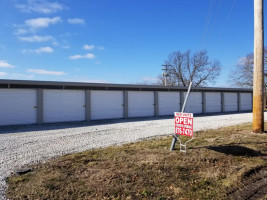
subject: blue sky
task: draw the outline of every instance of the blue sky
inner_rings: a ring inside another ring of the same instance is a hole
[[[253,0],[109,0],[60,0],[56,1],[50,0],[0,0],[0,79],[19,79],[65,81],[100,82],[134,84],[146,81],[152,83],[161,72],[161,66],[172,51],[178,50],[185,51],[189,49],[195,51],[206,48],[211,59],[218,59],[222,65],[222,72],[215,86],[224,87],[230,86],[229,75],[238,62],[240,58],[253,51]],[[209,10],[212,11],[208,18]]]

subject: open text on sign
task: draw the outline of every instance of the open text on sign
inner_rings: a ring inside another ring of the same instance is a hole
[[[193,137],[193,113],[187,113],[175,112],[175,134],[182,135],[186,136]]]

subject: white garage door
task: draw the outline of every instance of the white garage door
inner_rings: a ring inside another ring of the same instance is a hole
[[[160,116],[167,115],[174,115],[174,112],[180,112],[180,93],[178,92],[158,92],[158,96],[159,110],[159,114]]]
[[[192,113],[202,113],[202,93],[200,92],[191,92],[188,99],[185,109],[184,113],[185,112]],[[186,92],[184,92],[184,100],[186,96]]]
[[[91,91],[91,118],[92,120],[101,119],[106,119],[123,118],[123,92],[121,91]]]
[[[240,103],[241,111],[251,111],[252,109],[252,94],[250,93],[240,93],[240,101],[241,101]]]
[[[212,113],[221,112],[221,93],[217,92],[207,92],[205,93],[206,97],[206,112],[208,113]]]
[[[224,100],[225,108],[225,112],[229,112],[238,111],[238,105],[237,100],[238,102],[238,97],[237,93],[224,93]]]
[[[44,90],[43,96],[44,116],[44,123],[58,122],[79,121],[84,121],[85,119],[85,91],[75,90]]]
[[[0,125],[10,125],[31,124],[35,124],[37,121],[37,112],[36,108],[37,104],[37,91],[32,89],[0,89]]]
[[[129,91],[128,94],[128,116],[131,117],[141,117],[154,116],[154,92]]]

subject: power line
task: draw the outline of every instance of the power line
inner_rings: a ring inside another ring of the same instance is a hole
[[[206,20],[203,33],[202,36],[200,48],[201,49],[203,48],[203,44],[204,44],[208,29],[210,22],[211,17],[213,12],[213,9],[215,4],[215,0],[211,0],[210,3],[207,18],[206,16]]]
[[[211,26],[211,30],[209,36],[208,34],[206,45],[205,44],[204,48],[207,48],[210,40],[211,40],[212,35],[214,31],[216,22],[221,9],[223,0],[221,0],[219,4],[219,6],[216,12],[216,14],[214,18],[213,22]]]
[[[201,39],[200,50],[202,48],[203,42],[205,35],[208,22],[210,14],[210,12],[213,2],[213,0],[211,0],[210,3],[208,13],[206,19],[204,28]]]
[[[224,25],[221,31],[219,38],[219,43],[221,41],[222,37],[222,36],[227,25],[229,21],[231,15],[234,7],[236,3],[237,0],[234,0],[231,8],[228,14]]]

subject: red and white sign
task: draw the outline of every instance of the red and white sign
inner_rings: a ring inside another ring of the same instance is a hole
[[[193,113],[187,113],[175,112],[175,134],[189,136],[189,137],[193,137]]]

